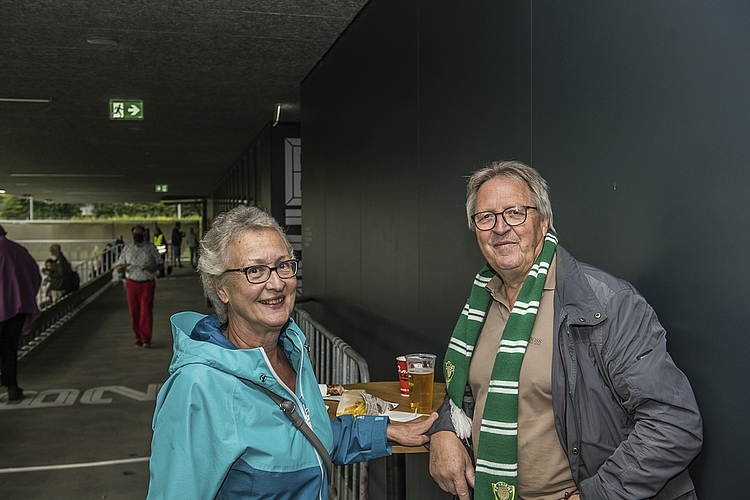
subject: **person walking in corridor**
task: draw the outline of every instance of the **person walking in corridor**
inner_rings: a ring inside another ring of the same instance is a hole
[[[36,298],[42,279],[35,260],[24,247],[8,239],[4,228],[0,225],[0,368],[2,385],[7,387],[9,401],[20,401],[23,397],[23,390],[18,386],[17,375],[17,352],[20,336],[23,331],[29,331],[39,313]]]
[[[197,236],[194,231],[194,228],[191,227],[188,234],[186,236],[186,243],[189,249],[190,253],[190,263],[193,270],[197,269],[198,245],[198,240]]]
[[[181,259],[181,248],[182,240],[185,235],[185,233],[181,231],[181,222],[176,222],[172,230],[171,237],[173,264],[175,267],[182,268]]]
[[[135,346],[150,347],[153,327],[153,308],[156,280],[159,270],[163,268],[163,263],[155,245],[145,240],[145,227],[138,225],[132,228],[133,243],[125,245],[120,255],[114,264],[114,268],[119,272],[125,271],[126,281],[126,290],[132,326],[136,341]]]

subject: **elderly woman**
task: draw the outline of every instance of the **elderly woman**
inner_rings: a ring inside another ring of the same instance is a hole
[[[354,417],[347,415],[330,421],[305,347],[305,337],[290,316],[294,307],[298,266],[291,247],[278,223],[269,215],[254,207],[240,206],[217,217],[201,243],[199,269],[204,288],[217,313],[209,316],[188,312],[172,316],[174,351],[169,377],[158,396],[154,418],[148,499],[327,499],[327,470],[311,442],[295,427],[259,385],[292,402],[338,465],[390,455],[390,440],[412,447],[428,441],[424,434],[436,417],[404,423],[390,423],[386,417]]]

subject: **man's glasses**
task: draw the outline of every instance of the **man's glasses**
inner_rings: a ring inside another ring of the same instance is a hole
[[[529,209],[533,209],[537,210],[537,207],[529,206],[514,206],[506,209],[501,212],[483,211],[472,215],[471,218],[476,228],[482,231],[487,231],[491,230],[496,226],[497,220],[497,216],[500,215],[505,223],[509,226],[517,226],[522,224],[526,221]]]
[[[225,270],[224,273],[231,272],[238,272],[243,273],[250,284],[259,284],[264,283],[270,279],[271,273],[274,270],[280,278],[287,279],[296,276],[298,269],[298,261],[294,259],[280,262],[277,266],[273,267],[262,265],[255,265],[243,268]]]

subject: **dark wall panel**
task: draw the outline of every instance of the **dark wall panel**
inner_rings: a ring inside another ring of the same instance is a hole
[[[705,420],[706,445],[692,469],[700,498],[739,498],[750,442],[748,405],[750,369],[744,359],[749,349],[747,296],[750,202],[745,192],[750,184],[750,4],[743,1],[672,0],[621,2],[431,2],[372,0],[302,85],[303,118],[306,255],[305,280],[314,315],[368,358],[373,379],[395,379],[392,356],[421,348],[442,354],[481,258],[464,218],[464,182],[472,171],[495,159],[520,159],[537,167],[550,183],[556,224],[563,245],[579,257],[633,282],[654,306],[668,332],[670,352],[693,383]]]
[[[497,157],[527,158],[530,153],[530,117],[529,7],[482,2],[466,6],[447,2],[422,5],[371,1],[302,86],[305,224],[312,236],[306,247],[306,291],[316,303],[307,306],[362,353],[367,351],[374,379],[394,376],[393,355],[421,350],[442,354],[470,287],[466,277],[475,274],[482,262],[472,233],[467,229],[464,205],[465,176]],[[326,281],[322,282],[318,264],[324,260]],[[331,267],[342,258],[348,267]],[[319,233],[326,227],[324,245]]]
[[[744,2],[659,1],[601,2],[593,1],[571,3],[535,2],[533,48],[533,161],[552,185],[556,222],[562,241],[575,255],[632,281],[655,308],[667,330],[670,352],[693,384],[705,420],[706,444],[694,467],[699,490],[704,498],[738,498],[739,484],[727,478],[740,477],[748,461],[750,410],[739,394],[749,394],[750,368],[738,353],[750,349],[746,284],[750,281],[750,272],[744,264],[749,255],[750,204],[745,193],[750,185],[750,35],[750,5]]]
[[[498,158],[528,159],[530,152],[530,9],[525,2],[429,2],[420,3],[419,108],[419,176],[420,222],[419,226],[421,279],[418,300],[420,308],[420,332],[431,350],[442,356],[456,321],[463,307],[471,285],[470,279],[483,264],[473,233],[468,230],[465,208],[465,180],[471,172]]]
[[[418,296],[418,198],[413,191],[418,169],[417,78],[417,9],[394,1],[373,3],[361,13],[303,84],[303,158],[305,166],[303,181],[305,203],[303,224],[311,235],[306,244],[306,268],[314,276],[304,284],[306,293],[315,302],[307,307],[329,328],[367,356],[373,375],[395,375],[395,356],[404,352],[400,345],[409,341],[418,324],[417,308],[404,308]]]

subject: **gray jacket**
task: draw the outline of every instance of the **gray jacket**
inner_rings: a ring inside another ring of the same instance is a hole
[[[557,248],[557,284],[555,292],[556,348],[553,353],[553,405],[558,435],[569,459],[574,478],[582,493],[582,499],[654,499],[696,498],[687,467],[700,451],[702,443],[702,421],[692,389],[685,375],[677,368],[666,350],[666,333],[652,308],[632,285],[592,266],[578,262],[562,247]]]
[[[687,467],[700,451],[702,443],[702,421],[692,389],[686,377],[675,365],[666,350],[666,333],[649,304],[630,284],[594,267],[577,261],[562,247],[558,245],[554,316],[555,322],[552,380],[554,415],[559,438],[570,462],[573,477],[580,490],[582,500],[617,499],[652,499],[664,500],[696,498]],[[430,431],[452,429],[446,404],[439,411],[441,417]]]

